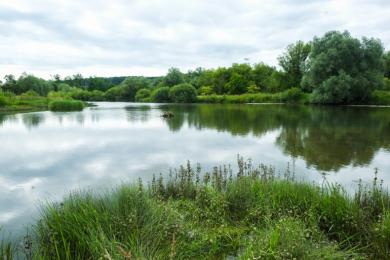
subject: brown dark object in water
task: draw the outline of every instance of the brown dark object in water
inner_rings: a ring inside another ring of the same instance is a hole
[[[161,116],[164,118],[170,118],[174,117],[174,114],[171,112],[164,112]]]

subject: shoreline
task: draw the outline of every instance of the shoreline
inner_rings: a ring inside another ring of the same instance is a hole
[[[216,167],[210,172],[201,172],[200,168],[187,164],[179,168],[168,178],[154,176],[151,182],[145,184],[140,180],[134,183],[120,185],[101,194],[85,190],[70,193],[62,202],[45,204],[41,211],[40,220],[30,227],[31,233],[23,238],[24,252],[29,256],[47,258],[98,258],[106,255],[109,259],[125,258],[130,255],[136,258],[159,259],[174,258],[178,259],[223,257],[234,256],[240,259],[246,259],[251,256],[262,257],[269,257],[273,256],[297,258],[327,257],[340,259],[351,258],[359,259],[384,258],[390,251],[390,194],[377,183],[376,174],[371,186],[365,187],[361,185],[354,195],[349,195],[338,185],[316,185],[295,180],[295,173],[288,169],[279,177],[272,166],[253,166],[251,161],[237,157],[238,170],[234,172],[227,166]],[[3,253],[7,247],[11,249],[13,255],[22,254],[13,243],[0,240],[0,257],[8,257]]]

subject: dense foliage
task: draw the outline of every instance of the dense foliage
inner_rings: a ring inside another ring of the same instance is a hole
[[[190,163],[172,172],[168,179],[154,178],[146,187],[140,179],[138,185],[123,185],[109,194],[95,194],[88,192],[73,193],[61,203],[47,205],[42,211],[41,219],[32,230],[33,234],[24,238],[25,251],[18,251],[13,254],[27,255],[29,259],[152,259],[223,259],[227,258],[244,259],[387,259],[390,252],[390,195],[378,184],[376,174],[372,185],[366,188],[361,185],[353,196],[348,195],[340,186],[325,183],[321,187],[310,183],[301,183],[294,180],[294,171],[288,168],[280,178],[273,167],[262,165],[255,167],[250,160],[246,161],[239,157],[237,170],[234,175],[232,168],[225,166],[215,167],[211,172],[201,173],[201,166],[193,168]],[[2,242],[0,250],[0,258],[11,259],[12,243]]]
[[[170,68],[165,76],[157,77],[146,77],[138,76],[105,78],[101,77],[94,77],[84,78],[80,73],[63,79],[58,75],[54,75],[51,80],[45,80],[24,73],[18,79],[11,75],[5,76],[4,81],[0,86],[3,90],[19,95],[29,90],[33,90],[41,96],[45,96],[52,92],[60,92],[60,95],[84,101],[111,101],[174,102],[195,102],[196,98],[190,98],[182,96],[178,99],[169,94],[178,85],[186,84],[187,88],[195,89],[199,100],[213,102],[213,100],[229,100],[224,96],[230,96],[235,100],[248,100],[247,95],[270,96],[274,94],[277,96],[291,89],[294,93],[298,87],[311,98],[305,98],[303,102],[340,104],[357,103],[373,103],[375,99],[372,94],[374,90],[390,91],[390,52],[384,53],[383,47],[379,40],[365,38],[361,40],[354,38],[347,32],[332,31],[327,33],[322,37],[316,37],[310,42],[299,41],[288,46],[283,54],[278,57],[280,69],[260,62],[254,64],[244,63],[236,63],[229,67],[221,67],[213,69],[198,68],[184,73],[177,68]],[[302,102],[299,98],[293,102]],[[282,98],[277,100],[283,102]]]
[[[151,94],[151,99],[153,102],[162,103],[166,103],[170,102],[169,91],[170,91],[169,87],[159,87],[155,89],[154,89],[152,93]]]
[[[84,105],[83,102],[75,100],[54,100],[56,101],[51,101],[49,104],[49,109],[52,111],[79,111],[83,110]]]
[[[379,40],[363,38],[361,41],[352,37],[348,32],[341,33],[336,31],[329,32],[320,38],[314,38],[309,58],[308,69],[303,80],[303,86],[307,89],[313,89],[313,98],[314,102],[323,103],[346,103],[363,102],[368,100],[374,90],[380,88],[383,84],[383,47]]]
[[[149,89],[145,88],[138,90],[135,96],[135,101],[140,102],[146,102],[150,101],[150,99],[151,91]]]
[[[190,103],[195,102],[197,97],[196,93],[196,89],[191,85],[187,83],[183,83],[175,86],[170,89],[169,93],[169,97],[172,102],[177,103]]]

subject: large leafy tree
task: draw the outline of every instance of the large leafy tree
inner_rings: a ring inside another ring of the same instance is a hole
[[[383,46],[379,40],[364,38],[360,40],[352,37],[347,31],[343,32],[332,31],[319,38],[315,37],[313,41],[308,63],[308,68],[304,76],[302,83],[304,88],[309,89],[313,88],[313,101],[320,103],[331,103],[335,104],[360,102],[366,100],[374,90],[380,87],[383,83]]]
[[[384,73],[385,71],[385,77],[390,78],[390,51],[386,52],[384,55],[385,69]]]
[[[171,87],[179,84],[184,83],[184,76],[182,72],[180,72],[180,70],[176,68],[170,68],[168,71],[167,75],[164,77],[163,82],[165,86],[167,86]]]
[[[214,73],[214,77],[212,86],[215,93],[218,94],[225,94],[227,89],[227,87],[226,86],[230,79],[231,75],[231,71],[228,69],[224,67],[219,67],[221,68],[217,68]]]
[[[307,59],[311,49],[310,43],[304,43],[303,41],[299,41],[294,44],[289,45],[285,53],[278,58],[279,64],[282,68],[285,73],[287,84],[291,87],[299,87],[302,79],[305,65]]]

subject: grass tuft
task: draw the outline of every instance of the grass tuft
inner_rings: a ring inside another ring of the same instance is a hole
[[[52,111],[79,111],[83,110],[84,106],[84,104],[82,101],[72,100],[54,100],[49,103],[49,109]]]

